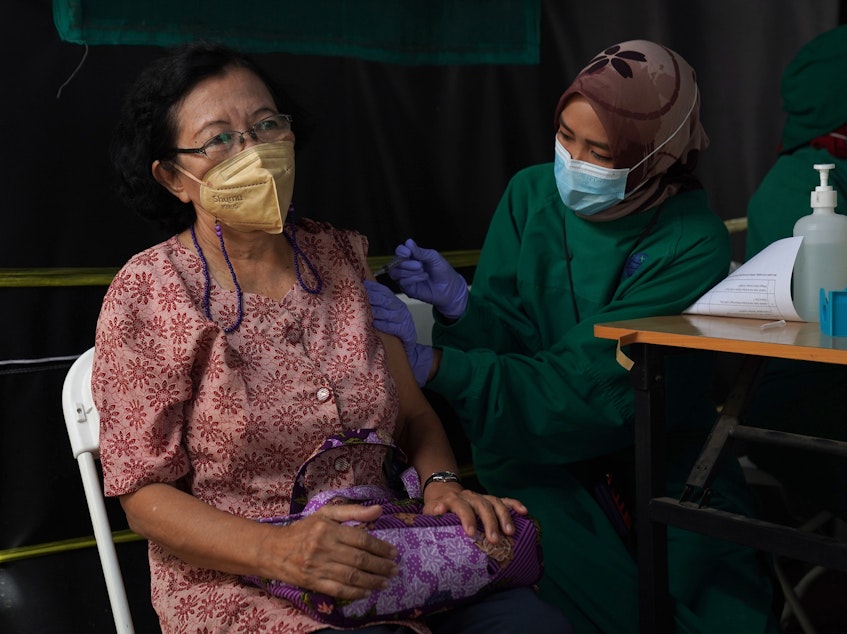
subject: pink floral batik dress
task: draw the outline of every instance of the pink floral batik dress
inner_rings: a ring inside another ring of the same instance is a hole
[[[210,303],[213,322],[206,317],[203,305],[205,281],[198,253],[172,238],[133,257],[116,276],[105,297],[97,328],[92,388],[101,419],[101,453],[106,495],[121,496],[151,483],[172,483],[219,510],[254,519],[287,514],[296,470],[328,436],[349,428],[370,428],[391,439],[398,410],[398,393],[386,367],[384,348],[372,324],[372,316],[361,280],[365,277],[367,240],[357,233],[339,231],[326,224],[303,220],[297,228],[297,241],[324,281],[321,293],[314,295],[295,285],[280,302],[245,292],[243,323],[229,335],[222,330],[237,319],[237,295],[212,283]],[[191,566],[150,543],[152,599],[164,632],[309,632],[326,627],[301,614],[287,602],[240,582],[236,576]],[[314,492],[363,483],[384,484],[381,449],[360,448],[354,456],[334,452],[307,473],[307,487]],[[422,623],[406,623],[420,633],[429,631]]]

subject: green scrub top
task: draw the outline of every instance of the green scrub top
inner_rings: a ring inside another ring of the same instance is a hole
[[[593,327],[598,323],[682,312],[729,273],[730,239],[723,223],[710,209],[705,190],[684,192],[668,199],[658,208],[607,222],[592,222],[579,217],[564,206],[556,188],[552,163],[526,168],[513,177],[497,208],[484,243],[465,314],[450,325],[436,318],[432,341],[444,351],[439,371],[427,386],[452,402],[471,444],[478,477],[487,490],[521,499],[542,524],[546,574],[539,587],[543,597],[563,610],[579,632],[637,632],[637,573],[632,554],[585,487],[573,475],[568,465],[632,447],[634,400],[629,374],[616,360],[616,342],[594,338]],[[750,549],[670,528],[669,533],[669,574],[679,632],[777,632],[770,613],[770,586]],[[668,493],[679,493],[707,431],[717,416],[709,397],[710,365],[702,353],[670,355],[666,375],[669,435]],[[739,470],[725,469],[713,505],[749,513],[750,509]],[[631,485],[631,471],[618,474]]]
[[[563,205],[555,185],[552,164],[528,167],[515,176],[498,206],[485,240],[465,315],[450,325],[437,321],[432,339],[444,352],[439,372],[427,386],[448,398],[465,424],[476,451],[510,457],[522,452],[526,461],[560,465],[603,454],[632,444],[634,401],[628,372],[616,362],[615,342],[594,338],[593,327],[598,323],[682,312],[729,273],[730,241],[722,221],[710,211],[706,194],[702,189],[673,196],[659,208],[607,222],[592,222],[577,216]],[[692,355],[684,355],[687,360],[668,372],[671,426],[705,427],[714,421],[715,409],[709,398],[709,367],[688,362]],[[573,287],[566,268],[569,256]]]

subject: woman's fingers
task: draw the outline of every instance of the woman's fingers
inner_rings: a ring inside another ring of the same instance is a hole
[[[496,543],[500,540],[503,533],[510,534],[514,531],[512,524],[508,508],[500,498],[488,495],[484,495],[476,494],[474,500],[477,514],[482,522],[486,537],[491,543]]]
[[[285,572],[278,577],[300,586],[322,592],[334,597],[353,600],[366,597],[374,590],[385,588],[398,571],[396,561],[397,552],[394,546],[372,536],[363,527],[344,525],[339,522],[350,520],[367,521],[375,519],[381,512],[381,507],[363,507],[359,505],[326,506],[311,516],[294,523],[284,528],[293,532],[288,543],[297,545],[284,562]]]
[[[522,515],[526,515],[528,511],[527,507],[523,503],[516,499],[503,497],[499,498],[504,505]]]
[[[449,511],[455,513],[459,517],[467,535],[475,538],[477,531],[478,520],[482,523],[483,530],[487,539],[494,544],[504,535],[510,535],[514,533],[514,526],[510,509],[522,515],[528,514],[527,508],[519,500],[512,498],[503,498],[480,494],[466,489],[445,491],[437,498],[430,500],[425,507],[424,511],[432,514],[441,514]]]

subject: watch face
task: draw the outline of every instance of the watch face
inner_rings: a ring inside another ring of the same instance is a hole
[[[437,472],[432,474],[426,481],[425,485],[434,482],[460,482],[460,479],[457,474],[447,471],[442,472]]]

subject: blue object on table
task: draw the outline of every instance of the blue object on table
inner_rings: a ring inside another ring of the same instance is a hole
[[[828,298],[826,291],[822,288],[820,291],[820,307],[819,311],[821,332],[830,336],[847,336],[847,290],[830,291]]]

